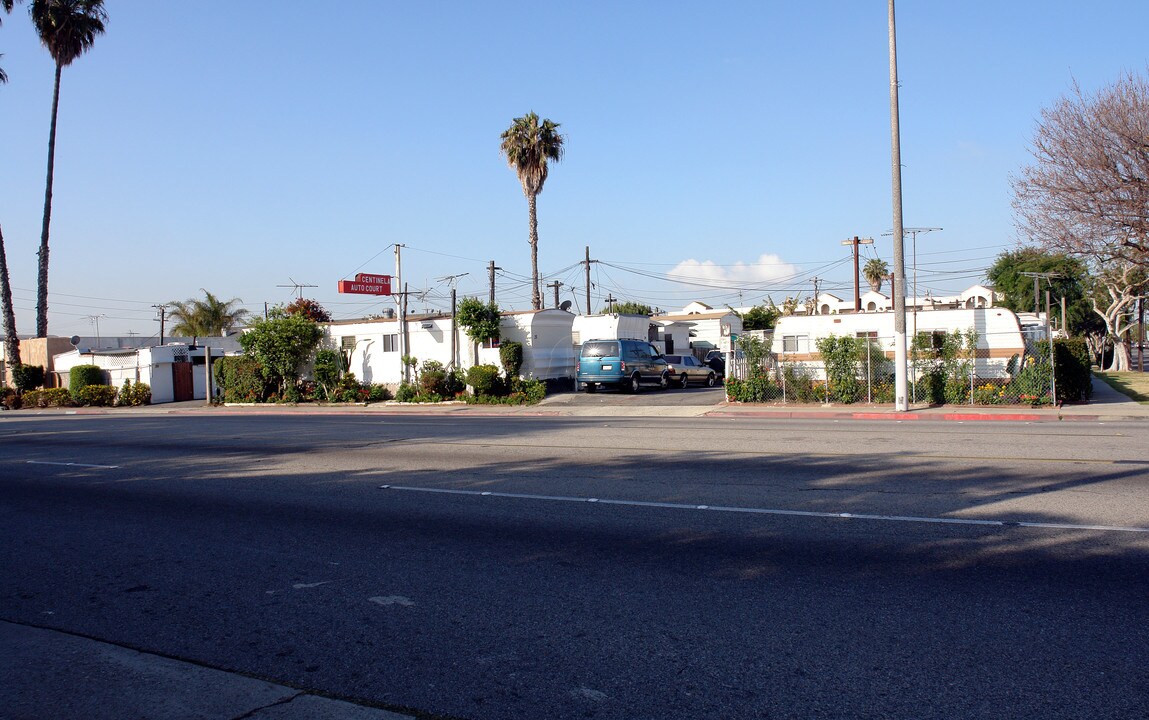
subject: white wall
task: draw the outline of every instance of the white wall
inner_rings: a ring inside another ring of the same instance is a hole
[[[533,312],[503,314],[500,325],[502,340],[521,342],[524,349],[523,376],[544,379],[551,377],[573,377],[574,353],[571,343],[570,327],[574,316],[562,310],[551,309]],[[385,335],[399,334],[399,320],[382,319],[357,323],[333,323],[326,326],[325,346],[336,349],[341,348],[341,338],[355,336],[355,349],[351,357],[350,369],[358,379],[375,383],[397,384],[402,380],[401,352],[383,352]],[[436,317],[427,320],[408,320],[409,356],[416,358],[419,364],[432,360],[465,370],[475,364],[476,352],[471,341],[461,327],[456,329],[458,363],[454,363],[451,351],[451,317]],[[479,347],[477,351],[478,364],[500,365],[499,349]]]

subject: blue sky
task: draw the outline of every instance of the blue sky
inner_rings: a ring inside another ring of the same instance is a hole
[[[890,158],[887,4],[879,0],[561,3],[346,0],[331,7],[304,1],[179,3],[162,0],[108,0],[108,31],[63,76],[51,244],[49,333],[92,335],[98,314],[101,334],[155,335],[159,328],[151,305],[213,292],[257,310],[294,298],[293,281],[340,319],[380,311],[382,300],[337,294],[336,282],[357,272],[394,273],[393,243],[403,243],[403,278],[416,293],[411,310],[449,308],[447,275],[459,275],[458,292],[486,297],[488,260],[498,264],[497,299],[503,309],[530,308],[526,199],[498,151],[499,133],[528,110],[560,123],[568,145],[539,198],[540,272],[581,309],[586,290],[580,262],[590,246],[595,311],[607,294],[675,309],[694,299],[737,306],[812,292],[812,277],[843,298],[852,294],[852,265],[841,241],[857,234],[876,238],[863,254],[892,260]],[[917,239],[918,292],[952,293],[980,280],[996,254],[1015,246],[1009,177],[1028,161],[1027,145],[1041,110],[1066,93],[1075,78],[1087,92],[1111,83],[1124,71],[1146,72],[1149,5],[1142,0],[944,3],[904,0],[897,6],[905,225],[943,227]],[[25,3],[3,21],[0,46],[9,83],[0,88],[0,211],[21,334],[34,330],[36,251],[40,235],[53,64],[31,29]]]

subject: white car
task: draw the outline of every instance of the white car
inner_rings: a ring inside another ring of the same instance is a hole
[[[704,364],[692,355],[677,355],[669,354],[663,356],[672,369],[671,381],[677,381],[680,386],[684,388],[691,383],[704,384],[709,387],[714,387],[718,380],[718,373],[712,368]]]

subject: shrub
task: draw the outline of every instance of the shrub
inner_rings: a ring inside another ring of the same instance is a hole
[[[68,388],[53,388],[49,389],[42,389],[25,392],[22,398],[23,406],[28,407],[46,408],[51,407],[66,407],[71,405],[71,396]]]
[[[316,383],[325,388],[330,388],[338,382],[342,369],[342,356],[338,351],[330,349],[322,349],[317,351],[314,363],[314,376]]]
[[[944,397],[946,404],[968,404],[970,397],[970,381],[962,378],[949,378],[945,382]]]
[[[414,402],[418,393],[415,387],[408,383],[401,383],[395,395],[395,400],[399,402]]]
[[[1090,353],[1086,341],[1080,337],[1054,340],[1054,356],[1055,378],[1058,401],[1080,402],[1088,400],[1092,394],[1092,373],[1090,367]]]
[[[74,400],[79,404],[86,404],[80,400],[80,393],[85,387],[104,384],[104,374],[101,368],[93,364],[75,365],[69,373],[69,390]]]
[[[449,375],[442,363],[429,360],[423,362],[418,375],[417,382],[420,395],[436,395],[446,397],[452,395],[449,391]]]
[[[16,393],[15,389],[4,386],[0,386],[0,404],[11,410],[15,410],[21,408],[21,396]]]
[[[272,387],[265,377],[261,363],[247,356],[226,356],[213,361],[213,369],[214,379],[225,403],[246,403],[263,402],[271,397]]]
[[[138,406],[150,404],[151,398],[151,390],[149,385],[145,383],[139,382],[132,384],[130,380],[126,379],[117,396],[117,404],[121,406]]]
[[[327,390],[327,402],[344,402],[353,403],[367,401],[368,389],[361,384],[353,373],[345,373],[335,385]]]
[[[43,386],[45,377],[45,369],[40,366],[21,364],[12,366],[13,381],[17,392],[21,393]]]
[[[1010,384],[1008,394],[1015,397],[1028,399],[1039,398],[1048,398],[1050,391],[1051,374],[1048,359],[1048,343],[1038,343],[1039,348],[1036,354],[1027,356],[1023,359],[1021,368]],[[1046,354],[1042,354],[1040,346],[1045,345]]]
[[[467,404],[494,405],[520,405],[535,404],[541,401],[545,396],[545,383],[541,381],[532,379],[520,379],[516,378],[511,381],[509,393],[501,395],[473,395],[466,398]]]
[[[822,385],[814,380],[804,368],[794,365],[785,365],[783,369],[783,384],[787,400],[791,402],[806,403],[822,403],[825,399]]]
[[[499,349],[500,361],[503,369],[507,378],[514,378],[518,377],[524,360],[522,344],[514,341],[506,341],[501,344]]]
[[[473,394],[477,396],[499,396],[507,394],[507,389],[499,374],[499,369],[493,365],[477,365],[468,369],[466,381],[473,389]]]
[[[728,398],[733,401],[746,403],[750,402],[759,403],[774,401],[782,397],[782,388],[767,375],[759,370],[754,370],[748,378],[744,379],[728,378],[726,382],[726,393]]]
[[[392,394],[387,386],[380,384],[369,384],[367,402],[383,402],[392,399]]]
[[[824,361],[831,400],[844,403],[853,403],[865,396],[865,386],[859,379],[859,369],[865,348],[865,344],[857,338],[846,336],[828,336],[817,340],[817,348]]]
[[[75,393],[69,392],[71,397],[78,406],[90,406],[107,407],[115,404],[116,396],[117,392],[115,387],[111,385],[90,384],[82,387]]]

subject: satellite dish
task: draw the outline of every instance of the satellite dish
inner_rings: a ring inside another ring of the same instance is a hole
[[[560,304],[559,309],[565,311],[569,311],[572,305],[572,301],[566,300]]]
[[[69,338],[70,344],[74,347],[76,347],[80,341],[80,337],[78,335],[74,335]]]

